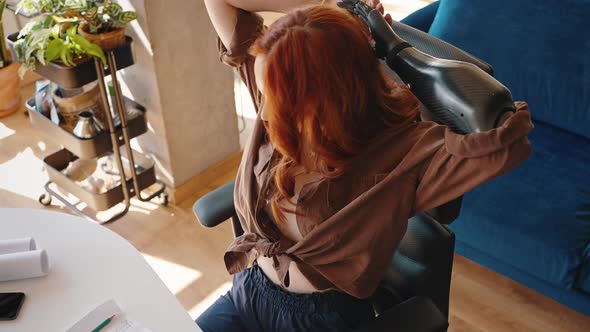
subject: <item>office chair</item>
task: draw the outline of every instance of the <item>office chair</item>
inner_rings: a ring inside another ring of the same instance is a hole
[[[446,225],[452,222],[459,214],[461,203],[461,197],[440,207],[413,217],[409,219],[407,231],[392,259],[391,264],[378,288],[371,297],[376,314],[375,318],[355,331],[367,331],[434,332],[445,331],[448,327],[449,297],[455,238],[454,234]],[[491,77],[493,69],[490,65],[463,51],[439,39],[399,22],[393,22],[392,26],[396,33],[418,50],[438,58],[466,62],[474,65]],[[209,193],[195,202],[193,209],[200,223],[206,227],[214,227],[228,219],[232,221],[234,237],[244,233],[235,211],[233,197],[234,183],[232,182]],[[425,110],[423,115],[428,119],[446,124],[439,114],[432,114]]]
[[[392,259],[392,263],[380,285],[371,298],[377,315],[375,319],[357,330],[366,332],[389,331],[394,327],[396,331],[419,332],[433,332],[446,331],[447,326],[448,306],[455,238],[453,233],[446,225],[442,225],[428,214],[424,213],[410,219],[406,233]],[[214,227],[231,218],[234,236],[240,236],[243,231],[234,209],[233,200],[234,183],[231,182],[205,195],[195,203],[193,209],[200,223],[206,227]]]

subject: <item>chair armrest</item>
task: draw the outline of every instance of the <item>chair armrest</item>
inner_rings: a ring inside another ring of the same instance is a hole
[[[425,297],[414,297],[398,305],[387,310],[364,326],[354,331],[359,332],[372,332],[385,331],[408,332],[437,332],[446,331],[448,326],[448,322],[444,315],[440,312],[431,300]]]
[[[424,32],[428,32],[436,14],[438,10],[440,2],[436,1],[412,13],[400,21],[403,23],[420,30]]]
[[[193,206],[193,210],[199,221],[204,227],[214,227],[228,219],[233,218],[236,214],[234,206],[233,191],[234,193],[234,183],[233,181],[208,193],[196,201]]]

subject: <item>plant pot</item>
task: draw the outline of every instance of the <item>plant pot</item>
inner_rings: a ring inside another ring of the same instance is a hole
[[[110,32],[98,34],[93,34],[89,32],[89,28],[88,24],[83,24],[78,27],[78,33],[89,41],[99,46],[104,50],[108,50],[116,48],[121,46],[125,44],[126,39],[125,34],[126,27],[120,28]]]
[[[91,89],[78,95],[71,97],[62,97],[54,93],[53,98],[59,112],[63,119],[60,125],[66,131],[71,132],[78,121],[80,113],[86,111],[92,111],[101,125],[106,125],[106,106],[101,101],[99,88],[97,83],[93,83],[94,85]]]
[[[72,63],[75,65],[71,66],[66,64],[62,61],[58,59],[59,60],[54,60],[53,62],[65,67],[74,67],[88,60],[89,57],[86,55],[82,55],[72,59]]]
[[[20,86],[20,81],[18,74],[19,64],[15,62],[4,68],[0,69],[0,118],[7,116],[19,110],[21,105]]]

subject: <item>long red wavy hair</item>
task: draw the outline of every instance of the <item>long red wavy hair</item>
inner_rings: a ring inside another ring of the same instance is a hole
[[[368,29],[362,22],[344,10],[330,6],[312,6],[296,10],[277,20],[256,42],[251,51],[255,55],[265,55],[266,61],[263,78],[265,103],[266,127],[270,140],[281,155],[280,162],[272,169],[276,190],[270,202],[275,220],[284,221],[283,209],[278,202],[294,195],[294,167],[301,164],[308,171],[317,171],[327,178],[335,178],[345,173],[350,162],[383,130],[402,125],[415,120],[418,113],[418,103],[413,94],[403,85],[393,83],[385,78],[383,70],[370,45]]]

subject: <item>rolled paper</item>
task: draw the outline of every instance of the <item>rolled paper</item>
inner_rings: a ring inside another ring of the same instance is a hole
[[[12,253],[30,251],[37,249],[35,240],[31,237],[26,238],[0,240],[0,255],[4,254],[8,254]]]
[[[0,282],[5,281],[25,279],[44,276],[48,274],[49,270],[49,260],[46,250],[32,250],[34,251],[19,252],[0,255]]]

